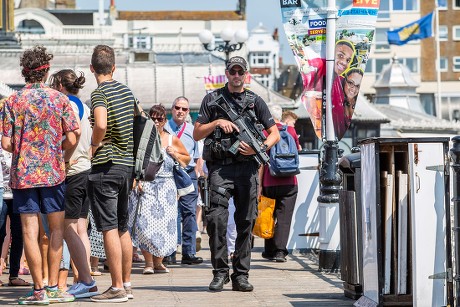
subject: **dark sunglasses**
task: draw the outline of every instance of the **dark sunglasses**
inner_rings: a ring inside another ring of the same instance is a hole
[[[239,70],[237,71],[232,69],[228,71],[230,75],[235,75],[237,72],[239,76],[243,76],[245,73],[245,71],[241,70]]]
[[[185,107],[174,106],[175,110],[179,111],[182,110],[184,112],[186,112],[190,109]]]
[[[154,122],[157,121],[160,123],[164,121],[166,119],[163,117],[154,117],[152,116],[151,118]]]

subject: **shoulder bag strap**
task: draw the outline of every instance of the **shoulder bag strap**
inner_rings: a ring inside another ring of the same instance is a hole
[[[181,137],[185,129],[187,123],[185,122],[184,122],[183,126],[177,135],[178,138],[182,138]]]

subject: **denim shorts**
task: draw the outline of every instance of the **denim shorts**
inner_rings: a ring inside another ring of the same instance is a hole
[[[65,207],[65,219],[72,219],[87,218],[89,210],[89,201],[87,193],[87,186],[88,176],[90,172],[88,169],[88,171],[84,171],[66,178]]]
[[[98,231],[105,231],[115,229],[124,232],[128,230],[127,221],[128,223],[128,198],[132,183],[132,172],[133,168],[128,166],[119,165],[109,162],[101,165],[93,165],[90,173],[88,177],[88,194],[95,223]]]
[[[13,213],[40,213],[46,214],[64,211],[64,205],[65,183],[63,182],[59,184],[51,187],[44,187],[21,189],[12,189],[13,195]]]

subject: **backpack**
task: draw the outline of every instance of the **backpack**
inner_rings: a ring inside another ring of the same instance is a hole
[[[299,159],[297,147],[294,138],[288,133],[287,129],[287,125],[283,125],[285,126],[279,128],[280,138],[279,142],[272,147],[269,154],[270,158],[270,162],[269,168],[270,174],[274,177],[284,177],[293,176],[300,173],[299,166]]]
[[[135,159],[134,176],[136,180],[153,181],[155,178],[163,162],[163,155],[161,149],[161,144],[160,137],[153,120],[141,109],[136,99],[135,106],[133,128],[133,142],[134,140],[133,154]]]

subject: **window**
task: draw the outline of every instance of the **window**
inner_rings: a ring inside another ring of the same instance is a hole
[[[43,27],[40,23],[35,20],[24,20],[19,23],[19,24],[16,29],[16,31],[21,33],[38,34],[45,34],[45,31]]]
[[[267,52],[253,52],[255,53],[251,53],[251,64],[257,66],[264,66],[269,64],[269,53]]]
[[[444,57],[441,57],[439,63],[439,67],[441,72],[447,72],[448,70],[448,58]]]
[[[409,70],[413,73],[418,73],[419,71],[418,63],[418,59],[416,58],[403,58],[401,62],[408,67]]]
[[[270,85],[270,77],[272,76],[268,75],[259,75],[261,76],[257,76],[257,81],[258,81],[266,87],[269,87]]]
[[[454,0],[454,8],[456,9],[460,9],[460,0]]]
[[[378,19],[382,19],[381,20],[385,19],[389,19],[390,15],[390,4],[389,0],[381,0],[380,3],[380,5],[378,13]]]
[[[375,72],[377,76],[380,75],[385,65],[390,63],[390,59],[376,59],[375,62]]]
[[[438,6],[439,9],[442,10],[446,10],[447,8],[447,0],[441,1],[443,0],[436,0],[436,2]]]
[[[453,40],[460,40],[460,26],[453,26]]]
[[[374,71],[373,67],[374,63],[374,59],[368,59],[368,60],[365,67],[365,72],[368,73],[373,73]]]
[[[439,40],[442,41],[447,41],[448,39],[448,27],[444,25],[440,25],[439,28]]]
[[[418,9],[418,0],[392,0],[393,8],[394,11],[417,11]]]
[[[130,36],[129,35],[127,45],[128,43],[128,48],[143,49],[151,49],[152,47],[152,37],[148,36],[142,36],[136,35],[138,36]]]
[[[148,62],[149,60],[149,53],[139,52],[141,53],[138,52],[134,53],[134,61],[137,62]]]
[[[386,28],[376,28],[375,37],[375,48],[376,52],[388,52],[390,49],[390,47],[388,43],[388,40],[387,31],[390,29]]]
[[[453,57],[453,71],[455,72],[459,72],[460,70],[460,57]]]
[[[398,12],[411,11],[418,11],[419,9],[418,0],[381,0],[378,15],[378,19],[389,19],[390,15],[390,12],[394,11]]]

